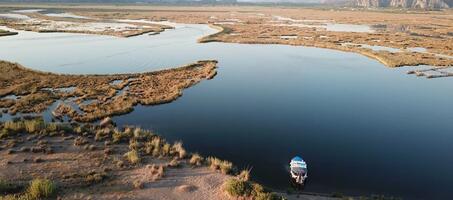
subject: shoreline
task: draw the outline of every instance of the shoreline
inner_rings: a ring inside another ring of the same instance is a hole
[[[9,199],[17,199],[29,195],[32,191],[24,189],[28,182],[44,180],[52,185],[52,192],[44,194],[43,198],[49,198],[78,199],[82,198],[109,199],[113,197],[132,198],[145,198],[221,199],[235,199],[240,196],[247,197],[258,197],[270,200],[280,199],[276,194],[253,182],[249,181],[249,171],[240,172],[229,162],[213,157],[204,157],[194,153],[186,152],[181,142],[168,143],[164,138],[149,131],[134,127],[116,127],[111,121],[103,122],[99,125],[59,123],[45,123],[39,118],[33,118],[4,122],[0,122],[0,154],[2,158],[0,162],[0,193]],[[254,194],[238,194],[233,191],[240,185],[228,185],[237,181],[255,186]],[[13,170],[17,167],[21,167],[21,171]],[[42,198],[28,198],[33,200]]]

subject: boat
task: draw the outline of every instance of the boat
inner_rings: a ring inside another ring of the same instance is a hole
[[[307,165],[305,161],[300,157],[299,156],[295,156],[295,157],[291,159],[290,166],[290,171],[291,177],[297,184],[304,185],[306,178],[307,180],[308,174]]]

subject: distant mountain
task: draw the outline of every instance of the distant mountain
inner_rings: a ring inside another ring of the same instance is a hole
[[[355,0],[355,5],[357,6],[368,7],[390,7],[411,8],[429,9],[438,8],[449,8],[453,7],[453,0]]]

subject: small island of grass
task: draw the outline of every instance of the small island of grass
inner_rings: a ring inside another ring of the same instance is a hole
[[[17,35],[18,33],[17,32],[13,32],[5,30],[0,29],[0,37],[3,36]]]

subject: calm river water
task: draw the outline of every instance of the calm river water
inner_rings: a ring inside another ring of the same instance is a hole
[[[148,71],[190,63],[202,59],[215,59],[219,61],[218,75],[212,80],[206,81],[184,91],[184,95],[173,103],[149,107],[137,106],[133,113],[113,118],[119,124],[136,125],[151,129],[172,141],[181,139],[189,151],[194,151],[206,155],[213,155],[232,161],[241,168],[252,167],[253,178],[265,185],[283,190],[289,187],[287,166],[292,156],[301,155],[309,164],[309,181],[305,191],[330,193],[338,192],[350,195],[382,194],[410,199],[447,199],[453,197],[453,114],[452,110],[453,90],[453,79],[427,79],[406,75],[407,68],[390,69],[377,62],[360,55],[325,49],[276,45],[250,45],[217,43],[197,44],[196,39],[203,35],[216,32],[204,25],[178,25],[176,29],[154,36],[145,35],[129,38],[61,33],[42,33],[20,32],[18,36],[0,37],[0,59],[17,62],[34,69],[61,73],[84,74],[98,74]]]

